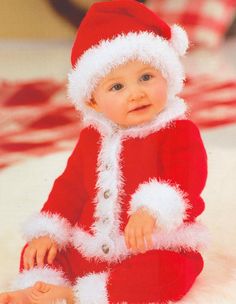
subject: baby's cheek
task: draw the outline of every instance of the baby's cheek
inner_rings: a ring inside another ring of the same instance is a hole
[[[152,84],[152,88],[151,88],[153,92],[154,94],[155,92],[156,96],[167,96],[168,87],[167,82],[164,78],[158,78],[160,79],[156,79],[156,81]]]
[[[120,120],[122,120],[125,114],[125,109],[122,107],[115,104],[115,100],[113,104],[108,106],[106,110],[107,114],[111,120],[113,120],[115,122],[120,122]]]
[[[157,95],[158,96],[163,98],[163,99],[167,97],[167,87],[165,83],[161,83],[163,84],[159,84],[156,89],[155,92]]]

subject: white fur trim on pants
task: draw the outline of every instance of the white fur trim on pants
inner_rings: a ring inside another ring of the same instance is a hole
[[[127,248],[125,241],[124,235],[117,235],[115,239],[109,239],[105,236],[101,234],[92,236],[81,228],[77,227],[74,230],[73,237],[71,241],[75,248],[87,259],[92,259],[110,262],[119,262],[134,254],[133,252]],[[160,230],[154,231],[152,235],[153,243],[153,249],[160,250],[164,250],[179,251],[183,250],[188,251],[203,251],[208,247],[210,240],[208,231],[205,226],[200,223],[194,222],[196,223],[186,223],[172,231]],[[102,245],[105,244],[109,247],[109,252],[105,254],[102,250]]]
[[[132,196],[130,203],[130,207],[129,214],[132,214],[138,210],[138,209],[143,207],[151,212],[157,220],[159,228],[169,231],[172,230],[180,226],[183,222],[186,217],[186,209],[188,205],[186,200],[185,195],[181,190],[176,187],[170,185],[166,182],[158,181],[155,179],[153,179],[148,182],[141,184],[136,191]]]
[[[109,303],[108,298],[106,285],[107,281],[108,275],[107,273],[93,273],[78,279],[76,284],[73,289],[74,290],[74,294],[77,301],[76,304],[105,304]]]
[[[27,242],[31,241],[34,237],[35,238],[43,236],[48,236],[52,238],[52,239],[56,241],[60,248],[62,248],[66,246],[70,238],[71,226],[69,222],[64,218],[57,214],[53,214],[44,212],[33,215],[28,221],[27,221],[23,227],[23,235]]]
[[[41,281],[50,284],[69,286],[69,282],[64,277],[63,272],[49,268],[50,267],[44,267],[42,268],[38,267],[30,270],[24,270],[22,273],[18,274],[17,278],[12,282],[11,287],[12,290],[22,289],[30,287],[34,285],[37,281]]]

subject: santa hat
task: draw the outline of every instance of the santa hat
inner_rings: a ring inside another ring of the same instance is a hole
[[[170,27],[153,12],[148,9],[145,5],[133,0],[112,0],[114,1],[96,3],[92,5],[82,22],[78,30],[71,54],[72,70],[69,76],[68,90],[69,96],[77,108],[83,112],[88,111],[85,101],[89,100],[94,89],[100,80],[106,75],[115,67],[130,60],[135,59],[148,63],[160,70],[167,81],[169,96],[174,96],[181,91],[184,77],[183,69],[179,57],[184,55],[188,47],[188,39],[184,30],[180,27],[176,25]]]

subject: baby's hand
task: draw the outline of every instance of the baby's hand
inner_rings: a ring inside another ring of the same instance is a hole
[[[45,258],[47,254],[47,263],[50,264],[53,262],[57,254],[58,248],[58,247],[57,243],[47,236],[43,236],[43,237],[36,238],[29,242],[29,243],[24,253],[23,260],[24,265],[24,269],[28,270],[36,266],[42,267],[44,264]]]
[[[153,248],[152,234],[155,228],[156,224],[156,219],[146,210],[142,208],[138,210],[135,213],[130,216],[128,223],[125,229],[125,241],[128,249],[130,249],[134,252],[139,252],[143,253],[147,250]]]

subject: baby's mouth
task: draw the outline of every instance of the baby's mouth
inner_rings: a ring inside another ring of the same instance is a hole
[[[143,105],[135,108],[129,111],[129,112],[140,111],[145,109],[151,106],[149,105],[151,104],[146,104],[148,105]]]

